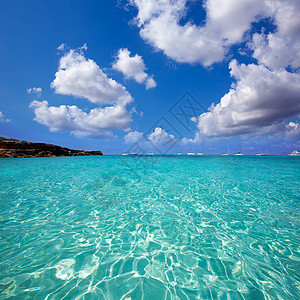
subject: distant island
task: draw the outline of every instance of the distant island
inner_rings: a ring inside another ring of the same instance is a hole
[[[34,143],[26,141],[22,141],[14,139],[9,139],[0,137],[0,158],[19,158],[42,157],[47,157],[70,156],[83,156],[100,155],[104,154],[100,151],[94,151],[76,150],[45,143]]]

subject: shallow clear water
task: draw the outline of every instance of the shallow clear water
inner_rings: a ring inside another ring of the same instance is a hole
[[[300,291],[300,233],[299,229],[300,171],[300,159],[296,157],[242,157],[226,156],[176,157],[135,157],[105,156],[99,157],[12,159],[0,159],[0,299],[149,299],[297,299]]]

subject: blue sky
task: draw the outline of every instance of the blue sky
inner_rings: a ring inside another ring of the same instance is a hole
[[[246,153],[266,152],[275,154],[286,153],[299,148],[300,127],[299,123],[300,107],[300,4],[297,0],[279,1],[238,0],[176,1],[163,0],[101,1],[11,1],[0,2],[0,89],[0,136],[10,137],[31,141],[51,143],[73,148],[101,150],[106,154],[115,154],[128,151],[137,141],[144,151],[152,151],[158,153],[194,152],[215,153],[240,151]],[[189,126],[184,125],[189,114]],[[192,100],[194,111],[188,107]],[[184,114],[177,114],[182,109]]]

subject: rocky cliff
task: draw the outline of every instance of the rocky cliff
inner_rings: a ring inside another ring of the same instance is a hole
[[[82,156],[99,155],[103,155],[102,151],[90,151],[69,149],[55,145],[42,143],[34,143],[25,141],[21,141],[13,139],[6,139],[0,137],[0,158],[14,158],[37,157],[46,157],[69,156]]]

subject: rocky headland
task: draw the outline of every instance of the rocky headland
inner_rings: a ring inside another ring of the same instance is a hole
[[[17,140],[13,139],[8,139],[0,137],[0,158],[17,158],[40,157],[47,157],[70,156],[83,156],[100,155],[104,154],[100,151],[94,151],[76,150],[45,143],[35,143],[24,141]]]

